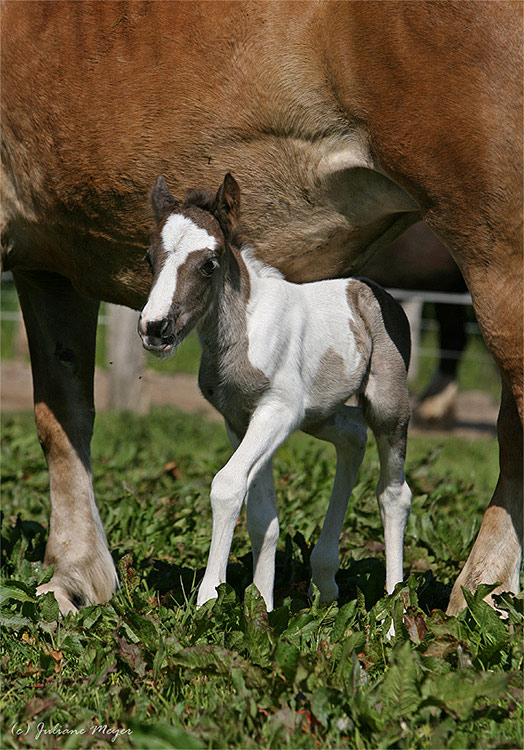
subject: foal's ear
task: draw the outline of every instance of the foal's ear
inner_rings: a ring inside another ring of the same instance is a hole
[[[171,194],[163,177],[159,176],[157,179],[151,195],[151,203],[156,221],[159,223],[168,215],[174,211],[179,207],[179,203]]]
[[[214,203],[213,212],[227,235],[231,235],[238,227],[240,220],[240,189],[238,184],[231,174],[227,173],[217,193]]]

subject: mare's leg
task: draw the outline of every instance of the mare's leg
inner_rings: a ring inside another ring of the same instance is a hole
[[[405,479],[404,468],[410,411],[409,398],[405,382],[406,373],[401,361],[394,361],[385,371],[373,367],[362,400],[364,415],[376,438],[380,464],[380,476],[376,490],[378,503],[384,529],[386,564],[386,588],[388,593],[392,593],[397,583],[403,580],[403,545],[404,531],[411,508],[411,491]]]
[[[485,514],[477,537],[468,559],[454,585],[447,612],[456,615],[465,605],[462,586],[474,591],[480,583],[503,583],[495,593],[506,590],[518,593],[523,529],[522,501],[523,451],[522,427],[514,398],[503,380],[502,389],[502,399],[498,422],[498,433],[500,456],[500,475],[493,497]]]
[[[362,418],[360,408],[343,406],[325,422],[307,431],[317,438],[330,442],[335,446],[337,459],[335,479],[330,501],[320,536],[311,554],[312,581],[319,588],[321,601],[331,601],[338,596],[338,587],[335,581],[335,576],[339,566],[339,540],[348,503],[365,451],[367,439],[367,430]]]
[[[200,587],[197,602],[198,606],[217,596],[215,587],[226,580],[226,568],[234,529],[244,500],[256,477],[268,466],[272,456],[278,447],[299,424],[301,416],[286,410],[285,406],[262,404],[254,412],[245,435],[236,451],[225,466],[218,472],[213,481],[211,491],[211,502],[213,517],[212,540],[205,575]],[[263,588],[273,590],[273,581],[266,580]]]
[[[468,559],[454,586],[448,608],[448,614],[455,614],[466,605],[461,590],[462,585],[473,591],[480,583],[502,583],[499,590],[519,591],[518,573],[521,561],[523,528],[522,517],[523,491],[523,349],[522,326],[523,304],[522,203],[521,183],[501,194],[512,196],[515,204],[507,222],[497,216],[494,206],[490,217],[493,221],[488,237],[471,235],[476,242],[463,247],[451,245],[467,281],[473,300],[476,316],[485,341],[500,368],[502,376],[502,395],[498,421],[500,472],[495,491]],[[485,264],[474,264],[475,255],[482,253],[491,261]]]
[[[66,278],[53,274],[15,272],[15,279],[28,336],[33,377],[35,418],[39,438],[49,468],[51,507],[49,539],[46,547],[45,565],[54,564],[54,576],[38,592],[53,591],[62,612],[76,611],[78,606],[106,601],[110,598],[117,584],[117,577],[95,501],[92,487],[90,463],[90,447],[94,418],[93,387],[95,344],[98,304],[79,295]]]
[[[456,380],[459,363],[467,344],[466,319],[466,307],[461,305],[438,303],[434,305],[436,318],[439,326],[439,340],[440,354],[439,371],[451,380]]]

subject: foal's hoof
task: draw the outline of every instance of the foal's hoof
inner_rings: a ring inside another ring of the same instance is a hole
[[[319,591],[319,601],[324,604],[328,604],[336,600],[339,594],[339,589],[337,584],[336,584],[334,580],[323,583],[321,588],[316,581],[312,581],[308,590],[308,596],[310,599],[313,595],[313,584]]]
[[[205,604],[209,601],[212,601],[218,599],[218,594],[215,587],[205,587],[205,588],[201,586],[198,593],[197,599],[196,608],[199,609]]]
[[[386,634],[386,638],[388,641],[393,639],[396,635],[395,628],[393,620]]]
[[[58,604],[61,615],[65,616],[70,613],[77,614],[79,610],[73,603],[61,585],[51,579],[48,583],[43,584],[37,588],[36,593],[39,596],[51,592],[53,593]]]

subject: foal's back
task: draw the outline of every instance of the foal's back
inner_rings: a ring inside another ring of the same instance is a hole
[[[248,255],[247,263],[252,279],[252,295],[248,310],[249,360],[254,367],[265,373],[272,388],[288,395],[298,403],[303,400],[304,415],[302,425],[306,428],[327,418],[352,395],[365,395],[370,375],[376,380],[393,376],[400,389],[405,388],[410,352],[409,325],[400,305],[376,283],[360,279],[337,279],[299,285],[290,283],[250,265]]]

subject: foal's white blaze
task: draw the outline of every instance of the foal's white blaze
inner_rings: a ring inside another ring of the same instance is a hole
[[[167,254],[161,271],[152,289],[147,303],[142,312],[142,319],[145,324],[149,321],[162,320],[167,316],[176,290],[178,270],[185,262],[191,252],[204,249],[216,249],[216,239],[205,230],[197,225],[190,219],[179,214],[173,214],[167,220],[161,232],[162,247]]]

